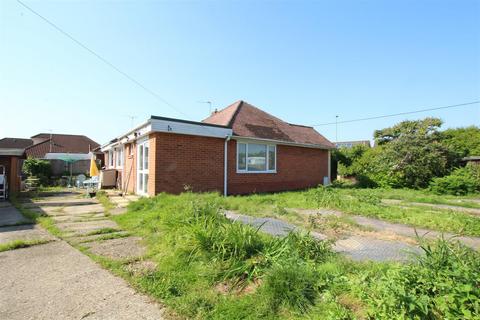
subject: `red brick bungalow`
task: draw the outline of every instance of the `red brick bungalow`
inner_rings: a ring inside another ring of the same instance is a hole
[[[330,151],[335,146],[311,127],[287,123],[243,101],[238,101],[224,109],[213,114],[201,122],[197,122],[153,116],[142,125],[102,146],[101,150],[105,153],[105,161],[107,168],[119,170],[121,188],[126,191],[144,195],[154,195],[161,192],[179,193],[188,188],[196,192],[217,191],[226,194],[243,194],[257,192],[271,192],[306,188],[330,182]]]

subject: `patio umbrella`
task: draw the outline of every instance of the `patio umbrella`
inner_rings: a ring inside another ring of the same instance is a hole
[[[94,157],[93,153],[91,158],[90,165],[90,175],[91,177],[98,176],[99,174],[98,170]]]
[[[77,161],[82,160],[87,160],[90,158],[90,154],[69,153],[47,153],[44,158],[44,159],[55,160],[61,160],[65,162],[70,165],[70,180],[69,184],[71,184],[72,176],[72,172],[73,168],[72,164]]]

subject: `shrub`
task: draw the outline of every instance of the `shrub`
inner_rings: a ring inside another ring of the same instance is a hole
[[[430,188],[434,193],[441,194],[463,195],[480,191],[480,166],[476,165],[469,165],[466,167],[457,169],[449,175],[444,177],[439,178],[435,178],[430,184]]]
[[[29,157],[29,158],[24,161],[22,170],[30,177],[37,177],[41,185],[46,185],[51,174],[51,165],[49,161]]]
[[[478,319],[480,315],[480,254],[473,250],[462,245],[458,242],[451,242],[440,238],[432,245],[424,243],[421,246],[425,254],[417,256],[416,262],[392,268],[379,276],[373,275],[365,282],[359,285],[370,288],[364,292],[364,300],[370,305],[369,312],[371,318],[380,319]]]
[[[316,286],[317,276],[313,268],[307,264],[294,262],[293,261],[283,264],[275,265],[266,276],[265,283],[263,288],[264,292],[267,297],[270,306],[275,313],[279,308],[283,306],[292,308],[301,312],[307,311],[309,307],[314,304],[318,292]]]

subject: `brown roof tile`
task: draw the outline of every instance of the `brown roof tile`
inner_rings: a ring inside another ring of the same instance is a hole
[[[232,128],[234,135],[239,136],[275,140],[303,144],[309,144],[321,146],[327,148],[334,148],[333,144],[319,133],[312,127],[293,124],[288,123],[265,112],[243,101],[238,101],[233,104],[220,111],[214,113],[209,117],[203,120],[202,122],[227,126]]]
[[[33,143],[32,139],[12,138],[2,138],[4,139],[0,139],[0,148],[17,149],[23,149],[33,144]]]
[[[40,138],[44,138],[46,139],[34,145],[27,147],[25,151],[26,155],[29,156],[39,158],[43,158],[46,153],[87,153],[95,148],[99,146],[99,144],[87,137],[83,135],[50,134],[42,133],[31,137],[36,139]]]

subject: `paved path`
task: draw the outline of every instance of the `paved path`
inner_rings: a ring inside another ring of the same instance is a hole
[[[334,245],[334,251],[344,254],[357,261],[371,260],[376,261],[403,261],[408,259],[413,252],[418,253],[420,252],[417,247],[398,241],[390,241],[371,238],[369,237],[355,235],[337,241]],[[300,228],[294,225],[275,218],[258,218],[240,214],[230,211],[225,212],[226,217],[232,220],[258,227],[260,231],[276,236],[284,236],[294,230],[300,230]],[[313,231],[311,235],[316,238],[322,240],[328,238],[324,235]]]
[[[0,283],[0,319],[115,319],[164,319],[164,311],[161,306],[153,302],[147,297],[137,293],[122,279],[114,276],[65,241],[53,237],[44,230],[34,225],[27,225],[0,227],[0,243],[18,239],[31,239],[44,238],[52,241],[50,243],[0,253],[0,268],[2,276]],[[107,241],[94,241],[99,235],[85,236],[85,230],[94,231],[104,229],[108,221],[98,209],[98,204],[95,200],[79,198],[76,194],[67,194],[56,195],[26,204],[31,209],[51,215],[61,229],[67,233],[69,242],[80,239],[88,241],[88,248],[100,255],[108,256],[112,247],[120,248],[113,253],[123,252],[125,246],[119,245],[119,240],[126,242],[127,255],[115,255],[112,259],[129,259],[131,251],[135,255],[142,255],[142,251],[136,251],[140,246],[130,246],[138,240],[127,241],[128,235],[114,239],[115,245],[109,246]],[[3,218],[11,224],[13,215],[22,220],[20,213],[8,205],[0,208],[0,226]]]
[[[445,210],[450,210],[467,213],[470,214],[480,216],[480,209],[476,208],[471,208],[453,205],[443,204],[422,203],[420,202],[411,202],[394,199],[382,199],[382,202],[386,204],[402,205],[409,206],[420,206],[433,208]],[[475,202],[480,201],[480,200],[476,200],[472,199],[471,202]]]

